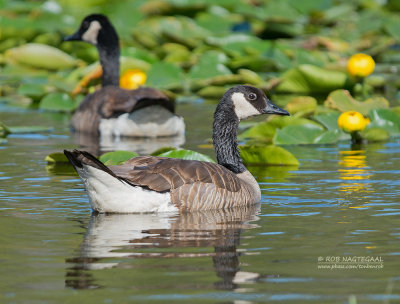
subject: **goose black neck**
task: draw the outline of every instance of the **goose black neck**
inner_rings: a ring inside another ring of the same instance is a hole
[[[239,120],[229,105],[222,102],[220,102],[217,107],[214,117],[213,132],[213,141],[218,163],[236,174],[241,173],[247,170],[243,163],[238,149],[237,138],[237,133],[239,122]]]
[[[99,33],[97,48],[98,48],[99,56],[103,71],[102,78],[102,86],[104,87],[110,85],[115,86],[119,86],[120,66],[120,60],[119,62],[120,55],[119,40],[114,28],[112,27],[105,33]]]

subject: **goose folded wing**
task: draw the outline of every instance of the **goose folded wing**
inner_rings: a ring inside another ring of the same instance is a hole
[[[236,192],[240,190],[240,180],[236,175],[227,169],[217,164],[192,160],[187,160],[144,156],[134,158],[119,166],[111,166],[110,169],[119,177],[131,184],[145,187],[158,192],[164,192],[173,190],[185,185],[197,183],[208,184],[212,184],[218,188],[225,189],[232,192]]]
[[[130,113],[135,110],[152,105],[161,105],[163,106],[172,112],[174,112],[174,103],[167,98],[161,91],[154,89],[145,87],[134,90],[126,90],[116,87],[109,86],[102,89],[102,100],[103,100],[100,111],[102,117],[107,118],[115,117],[124,113]]]

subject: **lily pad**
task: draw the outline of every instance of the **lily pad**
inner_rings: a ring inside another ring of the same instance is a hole
[[[281,129],[278,129],[273,139],[273,143],[282,145],[297,144],[327,144],[336,142],[339,138],[339,132],[334,130],[330,131],[325,131],[322,126],[319,126],[307,124],[308,125],[291,126],[287,126]]]
[[[313,65],[305,64],[285,72],[282,77],[282,82],[277,87],[275,91],[285,93],[300,93],[304,94],[313,93],[325,93],[337,89],[347,87],[349,80],[347,74],[343,72],[324,69]]]
[[[108,152],[103,154],[98,159],[106,165],[119,165],[132,158],[138,156],[138,154],[133,152],[127,151],[116,151],[112,152]]]
[[[293,154],[281,147],[276,146],[272,145],[267,145],[265,146],[240,146],[240,153],[244,163],[251,165],[299,165],[299,162]]]
[[[377,142],[384,141],[388,140],[390,136],[389,132],[382,128],[378,128],[374,127],[373,128],[369,128],[361,132],[360,133],[361,137],[369,142]]]
[[[39,108],[45,110],[53,111],[70,112],[77,108],[77,104],[68,94],[64,93],[51,93],[47,95],[40,101]]]
[[[290,114],[303,113],[311,113],[315,111],[317,107],[317,101],[314,97],[308,96],[300,96],[291,100],[286,106],[286,110],[288,110]]]
[[[316,115],[312,117],[314,119],[321,124],[329,131],[335,131],[339,132],[339,139],[342,140],[347,140],[351,138],[350,134],[345,133],[344,131],[339,128],[337,121],[339,116],[340,116],[340,112],[333,112],[329,113],[320,115]]]
[[[7,50],[5,54],[7,58],[8,58],[21,64],[26,64],[37,68],[41,68],[53,70],[66,69],[74,66],[77,64],[77,60],[66,53],[54,47],[48,45],[33,43],[29,43],[24,45],[14,48]]]
[[[190,78],[195,79],[208,79],[216,76],[223,75],[228,75],[233,73],[223,64],[227,61],[227,57],[224,53],[213,51],[208,52],[204,53],[197,64],[193,66],[189,73]]]
[[[159,88],[163,88],[167,89],[173,86],[181,85],[184,79],[184,77],[182,69],[176,65],[169,63],[158,62],[152,65],[148,73],[147,84]]]
[[[43,96],[46,92],[44,85],[41,84],[28,83],[20,85],[17,91],[19,95],[22,95],[27,96],[33,98],[37,98]]]
[[[158,149],[149,155],[155,156],[158,156],[163,153],[173,150],[176,150],[176,147],[162,147]]]
[[[55,152],[50,154],[45,157],[45,161],[48,163],[69,163],[69,161],[67,157],[66,157],[64,153],[59,152]]]
[[[182,150],[173,150],[159,154],[158,156],[164,157],[175,158],[190,160],[195,160],[215,163],[215,161],[210,157],[201,153],[190,150],[180,149]]]
[[[367,128],[380,128],[385,130],[391,135],[396,135],[400,134],[400,116],[393,111],[389,109],[372,109],[369,114],[371,121]]]
[[[362,102],[355,100],[347,90],[337,90],[331,93],[330,93],[326,100],[324,104],[327,107],[338,110],[342,112],[349,111],[355,111],[359,112],[364,115],[367,115],[371,109],[382,108],[389,108],[389,102],[383,97],[375,97],[365,100],[367,101]]]
[[[7,126],[0,122],[0,138],[4,138],[8,136],[8,134],[12,133],[11,132]]]

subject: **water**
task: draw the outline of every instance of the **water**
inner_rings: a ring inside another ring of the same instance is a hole
[[[54,131],[48,134],[11,136],[6,144],[0,145],[0,264],[0,303],[125,303],[129,302],[172,303],[258,303],[265,302],[290,303],[350,303],[400,303],[400,206],[400,142],[394,139],[389,142],[353,148],[347,144],[321,146],[294,146],[289,148],[301,161],[300,168],[270,167],[249,167],[262,187],[262,201],[260,205],[244,210],[197,213],[182,215],[91,215],[86,194],[78,177],[68,168],[56,171],[45,164],[44,157],[49,153],[77,147],[68,130],[68,115],[21,111],[2,107],[0,120],[10,125],[36,124],[54,126]],[[210,137],[213,105],[193,104],[180,106],[181,114],[199,113],[187,122],[187,133],[185,146],[213,156],[213,152],[205,145]]]

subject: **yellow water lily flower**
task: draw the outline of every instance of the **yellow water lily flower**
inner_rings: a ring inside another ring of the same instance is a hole
[[[354,54],[356,55],[351,56],[349,60],[348,59],[347,68],[349,73],[354,76],[365,77],[369,75],[374,71],[375,63],[375,62],[372,57],[366,54],[360,53]]]
[[[346,132],[351,133],[364,130],[367,125],[368,125],[370,121],[369,118],[364,118],[364,117],[361,113],[354,111],[349,111],[342,113],[339,117],[337,122],[339,127]]]
[[[120,78],[120,87],[126,89],[135,89],[139,87],[141,85],[145,84],[147,76],[143,71],[136,69],[127,69]]]

